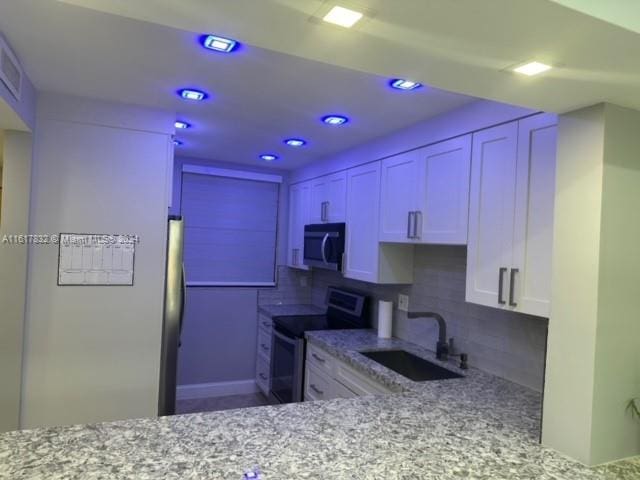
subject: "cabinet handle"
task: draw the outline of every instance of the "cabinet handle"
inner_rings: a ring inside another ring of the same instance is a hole
[[[262,349],[266,351],[270,350],[269,349],[269,348],[266,344],[262,343],[261,346]]]
[[[514,300],[515,295],[514,291],[515,283],[515,274],[519,272],[519,269],[515,268],[514,268],[510,270],[509,300],[509,306],[515,307],[519,304]]]
[[[505,274],[508,268],[502,267],[499,270],[498,301],[498,303],[502,305],[506,304],[505,300],[503,298],[504,276],[504,272]]]
[[[316,384],[310,384],[310,388],[315,392],[320,395],[322,395],[325,393],[314,385]]]
[[[312,353],[312,357],[314,358],[318,361],[322,363],[325,363],[326,360],[314,353]]]
[[[414,221],[413,238],[418,239],[421,237],[420,232],[422,229],[422,212],[420,211],[415,211],[414,214]]]
[[[259,377],[264,380],[266,381],[269,378],[263,373],[259,373]]]
[[[263,326],[268,327],[266,328],[271,328],[271,323],[266,321],[262,321]]]
[[[412,224],[412,220],[413,212],[408,212],[407,223],[407,238],[412,238],[411,236]]]
[[[324,219],[327,223],[329,220],[329,211],[330,203],[331,202],[328,201],[324,202],[325,206],[325,219]]]

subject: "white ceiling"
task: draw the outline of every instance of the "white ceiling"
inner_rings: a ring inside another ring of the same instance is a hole
[[[249,44],[383,76],[404,75],[442,89],[547,111],[562,112],[604,101],[640,109],[640,34],[611,23],[633,13],[638,0],[560,0],[566,3],[608,20],[604,21],[550,0],[189,0],[172,1],[155,0],[60,0],[122,15],[194,31],[215,31],[238,37]],[[352,31],[310,20],[310,16],[322,8],[335,3],[357,9],[365,9],[374,15]],[[508,66],[534,59],[561,66],[540,77],[526,78],[504,71]],[[617,5],[609,8],[592,7],[603,3]]]
[[[450,93],[431,88],[424,88],[414,92],[397,92],[388,87],[386,78],[246,45],[231,55],[209,52],[197,43],[202,30],[186,31],[96,11],[50,0],[0,1],[0,27],[15,49],[32,81],[39,90],[68,93],[82,96],[154,106],[178,112],[178,117],[193,124],[193,128],[176,134],[185,144],[177,150],[181,155],[265,166],[258,156],[262,153],[277,153],[281,159],[267,165],[277,168],[291,169],[473,101],[470,97]],[[211,98],[203,103],[187,103],[174,94],[179,87],[199,87],[211,93]],[[326,113],[342,113],[351,117],[351,122],[343,127],[328,127],[318,119]],[[295,150],[281,143],[285,137],[301,137],[309,141],[308,146]]]

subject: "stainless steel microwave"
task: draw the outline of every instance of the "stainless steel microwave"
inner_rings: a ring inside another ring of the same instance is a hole
[[[343,259],[345,247],[345,223],[325,223],[321,224],[313,224],[304,226],[304,240],[303,263],[309,266],[323,268],[338,271],[342,271]]]

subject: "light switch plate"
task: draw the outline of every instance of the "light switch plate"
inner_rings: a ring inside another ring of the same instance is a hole
[[[399,294],[398,297],[398,309],[402,311],[408,312],[409,308],[409,295]]]

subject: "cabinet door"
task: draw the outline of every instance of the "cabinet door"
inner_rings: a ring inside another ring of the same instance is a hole
[[[517,140],[517,123],[514,122],[478,132],[473,137],[468,243],[466,290],[466,301],[494,307],[507,308],[508,270],[512,263],[512,249],[515,203]]]
[[[551,290],[551,276],[556,155],[557,116],[544,114],[528,118],[519,122],[518,141],[518,153],[513,262],[509,280],[514,289],[509,294],[510,304],[515,310],[539,316],[549,317]]]
[[[380,219],[379,240],[385,242],[391,242],[412,243],[414,235],[414,212],[418,210],[416,200],[418,184],[419,152],[413,151],[382,160],[381,168]]]
[[[378,230],[380,179],[380,162],[374,162],[347,170],[347,193],[345,276],[355,279],[372,282],[376,282],[378,277]]]
[[[309,213],[311,186],[309,182],[292,185],[290,189],[289,218],[289,236],[288,265],[295,268],[308,269],[303,263],[304,227],[309,221]]]
[[[467,241],[469,206],[469,183],[471,164],[471,135],[467,135],[433,145],[421,150],[420,168],[418,193],[419,205],[417,217],[419,237],[420,243],[464,245]]]
[[[310,216],[309,223],[316,224],[328,221],[325,215],[325,207],[328,197],[328,179],[326,176],[315,179],[310,182]]]
[[[340,223],[345,222],[346,214],[346,171],[343,171],[327,176],[327,194],[325,211],[329,222],[336,223]]]

